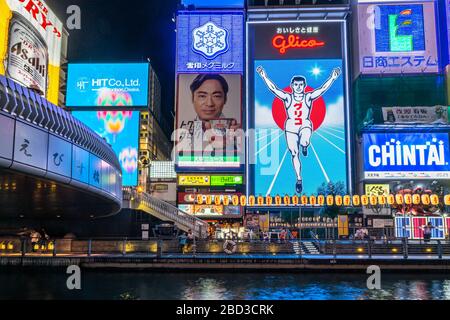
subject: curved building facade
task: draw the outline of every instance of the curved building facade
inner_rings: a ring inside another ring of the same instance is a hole
[[[118,213],[122,206],[122,174],[120,164],[111,147],[100,137],[67,112],[44,99],[30,90],[5,77],[0,76],[0,133],[2,137],[0,147],[0,217],[43,218],[94,218]]]

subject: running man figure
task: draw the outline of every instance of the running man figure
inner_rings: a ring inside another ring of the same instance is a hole
[[[313,102],[320,97],[328,90],[341,74],[341,68],[335,68],[327,81],[319,89],[306,93],[305,89],[307,85],[306,78],[302,76],[294,76],[291,81],[292,94],[279,89],[268,77],[264,69],[260,66],[256,69],[270,91],[277,97],[283,101],[287,115],[287,119],[285,125],[285,131],[287,144],[292,157],[293,164],[297,177],[296,188],[296,192],[301,194],[303,190],[303,185],[301,172],[300,147],[301,146],[303,155],[307,158],[311,137],[314,130],[310,117]]]

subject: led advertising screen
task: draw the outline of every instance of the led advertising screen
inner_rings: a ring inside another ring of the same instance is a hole
[[[178,79],[177,114],[176,119],[177,129],[175,133],[176,147],[176,166],[177,172],[206,171],[213,169],[219,169],[223,171],[231,171],[242,170],[243,152],[242,111],[242,75],[230,74],[179,74]]]
[[[388,179],[449,179],[450,175],[450,170],[449,135],[446,133],[367,133],[363,135],[364,161],[364,166],[365,178],[379,180]]]
[[[59,82],[61,59],[61,51],[63,26],[61,22],[43,0],[39,1],[39,7],[33,1],[13,0],[0,0],[0,73],[24,86],[35,90],[52,103],[57,106],[60,86]]]
[[[248,169],[254,176],[248,181],[253,181],[254,195],[317,194],[324,183],[339,183],[345,191],[347,187],[347,173],[346,116],[347,108],[345,88],[346,79],[345,55],[343,51],[343,25],[339,22],[295,22],[262,24],[254,23],[248,25],[249,39],[258,39],[249,41],[249,91],[248,114],[251,120],[250,126],[254,129],[254,134],[250,134],[248,162],[253,169]]]
[[[148,107],[149,63],[104,64],[100,64],[88,63],[86,64],[69,64],[68,71],[67,92],[66,103],[67,107],[84,107],[107,108],[115,107],[119,108],[128,107]]]
[[[139,123],[139,111],[73,111],[72,115],[86,125],[109,143],[114,151],[119,160],[122,170],[122,174],[123,186],[136,186],[138,179],[138,163]]]
[[[439,68],[435,6],[434,1],[424,1],[398,2],[392,1],[379,4],[362,3],[358,4],[359,65],[359,71],[364,74],[379,74],[383,73],[390,74],[413,73],[437,73]]]
[[[244,63],[244,17],[242,12],[238,12],[222,14],[182,12],[179,12],[177,19],[177,73],[184,73],[192,72],[197,73],[202,72],[223,73],[243,73]]]

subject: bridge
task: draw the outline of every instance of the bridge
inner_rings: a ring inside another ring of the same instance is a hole
[[[123,193],[123,207],[143,211],[164,221],[171,221],[181,230],[186,232],[191,229],[193,233],[197,238],[204,239],[208,237],[208,223],[202,220],[190,215],[174,206],[156,198],[152,197],[146,193],[137,191],[137,190],[129,188],[124,188]]]

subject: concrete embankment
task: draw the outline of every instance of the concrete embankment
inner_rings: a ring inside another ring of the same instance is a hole
[[[0,256],[0,269],[5,268],[63,268],[72,265],[77,265],[83,268],[102,270],[156,270],[185,271],[279,271],[301,272],[318,271],[324,272],[329,271],[357,271],[366,270],[368,266],[375,265],[386,271],[413,271],[446,272],[450,271],[450,256],[445,256],[441,259],[430,256],[411,256],[406,259],[400,256],[396,257],[390,256],[374,256],[370,258],[366,256],[298,256],[294,255],[272,256],[228,256],[224,255],[210,256],[179,256],[175,255],[158,257],[154,256],[110,256],[68,256],[44,257],[40,256],[24,257],[17,257]]]

